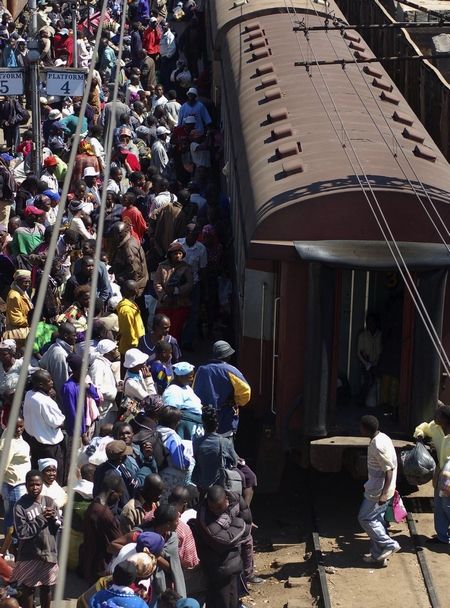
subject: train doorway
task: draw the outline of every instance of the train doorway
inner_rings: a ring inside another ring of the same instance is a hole
[[[338,241],[295,242],[296,249],[303,261],[307,263],[307,302],[303,396],[303,427],[305,435],[321,437],[333,434],[355,434],[358,430],[358,421],[361,415],[371,411],[382,418],[384,427],[394,434],[410,434],[416,424],[433,416],[438,396],[440,377],[440,359],[417,312],[413,301],[396,270],[391,256],[385,244],[380,242]],[[440,245],[428,243],[401,243],[402,252],[437,334],[441,337],[446,289],[448,255]],[[358,350],[358,339],[365,326],[365,318],[368,312],[375,312],[377,320],[376,330],[380,332],[380,350],[374,377],[376,388],[370,399],[362,398],[363,365]]]

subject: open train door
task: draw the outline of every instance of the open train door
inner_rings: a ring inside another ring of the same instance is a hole
[[[338,385],[341,381],[343,364],[351,360],[357,371],[358,363],[355,351],[358,329],[362,329],[366,312],[370,309],[371,299],[380,301],[384,277],[398,270],[384,241],[329,241],[297,242],[293,244],[302,261],[307,263],[307,304],[303,391],[302,435],[312,438],[325,437],[331,434],[358,434],[358,419],[364,412],[356,407],[353,399],[346,409],[337,404]],[[398,407],[392,419],[397,433],[410,433],[417,423],[432,418],[437,402],[440,380],[440,359],[416,310],[413,300],[400,279],[402,296],[400,313],[401,329],[397,342],[398,350]],[[399,243],[402,254],[414,280],[437,334],[441,337],[446,290],[447,269],[450,262],[450,257],[444,245],[432,243]],[[364,289],[355,283],[355,272],[366,281]]]

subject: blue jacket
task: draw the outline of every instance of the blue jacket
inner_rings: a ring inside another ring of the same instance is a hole
[[[244,376],[237,368],[223,361],[214,361],[198,368],[194,381],[193,389],[204,406],[209,405],[215,407],[218,413],[219,428],[217,433],[222,434],[236,431],[238,426],[238,407],[244,406],[250,401],[251,393],[251,388]]]
[[[113,586],[112,588],[99,591],[92,596],[89,604],[90,608],[148,608],[147,603],[141,598],[130,592],[129,588]]]

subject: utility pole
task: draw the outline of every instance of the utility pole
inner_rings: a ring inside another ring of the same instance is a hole
[[[33,139],[33,156],[32,165],[34,174],[39,178],[42,162],[41,116],[40,95],[39,61],[40,59],[39,42],[37,38],[37,4],[36,0],[29,0],[29,9],[31,17],[30,26],[30,38],[28,42],[28,55],[31,92],[31,111]]]
[[[73,41],[74,48],[73,61],[73,67],[78,69],[78,54],[77,43],[78,39],[77,26],[78,25],[77,21],[77,17],[78,5],[77,1],[73,1],[71,4],[72,19]]]

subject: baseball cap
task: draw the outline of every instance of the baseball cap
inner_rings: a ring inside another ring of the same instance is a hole
[[[159,126],[156,130],[156,134],[159,135],[165,135],[170,134],[170,132],[167,128],[163,126]]]
[[[60,201],[61,197],[59,193],[49,189],[46,190],[41,193],[46,196],[52,200],[53,201]]]

